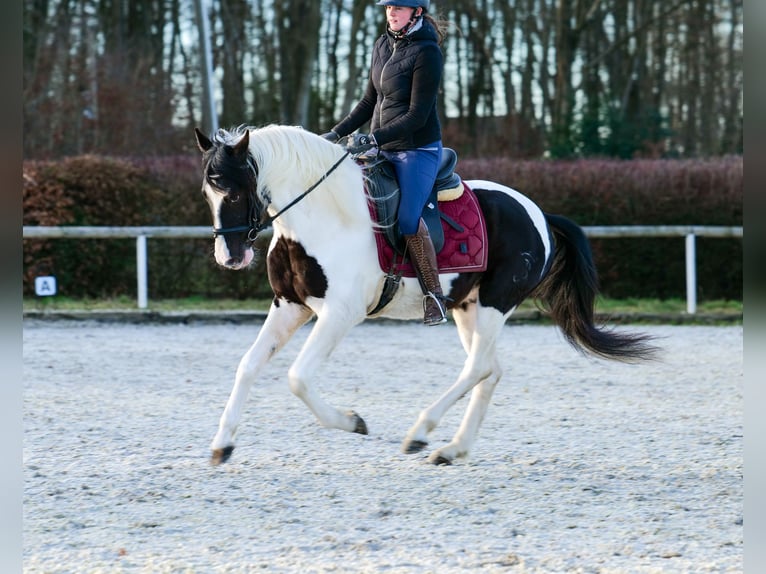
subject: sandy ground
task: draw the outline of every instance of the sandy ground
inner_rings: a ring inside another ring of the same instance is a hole
[[[743,545],[743,424],[742,327],[648,326],[639,328],[663,339],[664,362],[635,366],[586,359],[570,349],[552,326],[509,324],[500,343],[504,373],[471,458],[446,468],[427,464],[426,454],[401,455],[400,442],[421,409],[437,397],[456,377],[464,358],[454,328],[371,322],[355,328],[321,372],[320,390],[334,406],[354,409],[368,422],[369,437],[320,428],[304,405],[289,393],[284,373],[308,332],[305,328],[272,363],[251,394],[231,462],[218,468],[208,465],[208,447],[233,381],[235,367],[260,325],[141,325],[25,320],[23,329],[24,437],[24,571],[29,573],[408,572],[742,572]],[[432,446],[444,444],[455,431],[467,402],[463,399],[432,434]]]

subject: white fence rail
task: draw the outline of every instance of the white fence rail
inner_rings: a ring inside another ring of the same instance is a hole
[[[136,246],[138,307],[144,309],[148,304],[148,238],[212,238],[211,228],[206,226],[125,227],[82,227],[72,226],[58,227],[36,226],[23,226],[23,239],[66,238],[136,238]],[[667,237],[685,237],[686,291],[687,312],[694,315],[697,305],[696,246],[696,237],[742,238],[744,229],[740,226],[583,226],[586,235],[591,238]]]

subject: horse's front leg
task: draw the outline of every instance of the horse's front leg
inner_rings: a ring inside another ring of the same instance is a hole
[[[313,385],[314,375],[342,339],[355,324],[345,313],[332,313],[326,307],[318,318],[298,356],[288,372],[290,390],[308,406],[323,427],[334,428],[366,435],[368,431],[364,420],[353,411],[342,411],[331,406],[323,400]]]
[[[313,311],[302,305],[279,300],[273,304],[255,342],[241,359],[236,373],[235,384],[220,420],[218,430],[211,444],[212,454],[211,462],[216,465],[227,461],[231,455],[234,448],[234,439],[241,416],[243,407],[255,378],[264,366],[285,344],[297,330],[311,318]]]

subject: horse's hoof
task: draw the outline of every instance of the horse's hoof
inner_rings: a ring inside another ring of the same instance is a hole
[[[219,465],[228,461],[234,449],[234,446],[228,446],[223,448],[213,450],[211,458],[211,464],[215,466]]]
[[[405,454],[414,454],[420,452],[427,447],[428,443],[424,441],[416,440],[412,440],[404,444],[402,449]]]
[[[430,462],[435,465],[443,465],[445,466],[452,465],[452,460],[449,459],[441,455],[431,457]]]
[[[353,431],[355,433],[364,435],[368,435],[368,430],[366,424],[362,418],[355,412],[351,411],[349,414],[355,418],[355,427]]]

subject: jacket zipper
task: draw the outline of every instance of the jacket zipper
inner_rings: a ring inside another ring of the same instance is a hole
[[[385,70],[388,65],[393,59],[398,45],[398,41],[395,41],[391,55],[382,67],[379,80],[381,87],[381,92],[383,85],[383,75]],[[379,111],[379,123],[382,128],[382,117],[383,105],[385,101],[385,95],[383,94]]]

